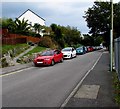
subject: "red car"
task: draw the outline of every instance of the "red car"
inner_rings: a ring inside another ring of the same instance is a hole
[[[53,65],[58,62],[63,62],[63,53],[59,50],[48,50],[44,52],[41,54],[41,55],[34,59],[34,61],[33,61],[35,66],[44,65]]]

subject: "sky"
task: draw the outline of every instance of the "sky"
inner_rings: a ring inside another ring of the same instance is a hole
[[[10,18],[14,19],[18,17],[22,14],[28,9],[30,9],[31,10],[44,19],[45,19],[45,22],[46,26],[50,26],[53,23],[58,24],[56,25],[67,26],[75,27],[83,34],[88,34],[89,30],[88,26],[87,28],[87,23],[83,17],[85,15],[85,11],[86,11],[94,5],[94,2],[95,0],[2,0],[1,4],[2,8],[2,10],[1,8],[2,13],[0,17],[6,18]],[[113,0],[113,2],[117,3],[120,1],[118,0]],[[96,0],[98,1],[108,1],[106,0]]]

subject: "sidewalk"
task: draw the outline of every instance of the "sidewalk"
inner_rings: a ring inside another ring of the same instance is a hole
[[[115,103],[114,98],[114,93],[112,85],[112,74],[113,73],[109,72],[109,56],[108,52],[104,52],[102,56],[95,67],[94,68],[88,75],[84,80],[83,82],[76,93],[75,94],[69,101],[65,107],[65,109],[71,107],[79,107],[80,109],[83,108],[88,108],[96,109],[100,108],[115,109],[119,109]]]
[[[0,72],[1,70],[0,74],[4,74],[16,71],[27,68],[34,66],[33,65],[32,61],[31,63],[25,64],[18,64],[14,66],[6,67],[4,68],[0,68]]]

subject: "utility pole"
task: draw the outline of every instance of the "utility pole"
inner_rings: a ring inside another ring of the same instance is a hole
[[[110,70],[112,73],[113,67],[113,0],[110,0],[111,6],[111,22],[110,35]]]

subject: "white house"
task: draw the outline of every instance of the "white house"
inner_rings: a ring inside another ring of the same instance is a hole
[[[29,9],[28,10],[23,13],[23,14],[18,17],[19,20],[22,20],[24,18],[26,20],[28,20],[28,24],[29,22],[32,26],[36,23],[40,24],[42,26],[46,25],[45,24],[45,20],[41,17]]]
[[[40,24],[42,26],[46,25],[45,24],[45,20],[41,17],[29,9],[27,10],[17,18],[22,21],[24,17],[24,19],[29,21],[27,22],[32,25],[33,27],[35,23]],[[44,33],[40,32],[41,35],[44,35],[42,34]]]

